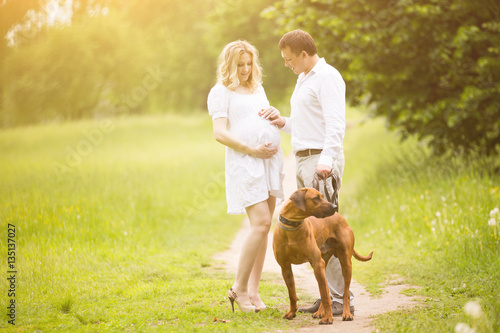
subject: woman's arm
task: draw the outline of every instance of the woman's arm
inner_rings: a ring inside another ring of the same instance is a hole
[[[266,159],[272,157],[278,151],[278,147],[269,147],[265,144],[261,144],[256,147],[252,147],[240,141],[231,134],[227,129],[228,119],[223,117],[224,118],[217,118],[213,120],[213,131],[215,139],[220,143],[229,147],[239,152],[250,155],[257,158]]]

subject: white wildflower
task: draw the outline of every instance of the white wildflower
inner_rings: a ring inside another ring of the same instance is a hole
[[[490,217],[493,218],[499,213],[499,211],[498,207],[495,207],[494,209],[490,211]]]
[[[477,301],[470,301],[464,305],[464,312],[471,317],[475,319],[477,319],[482,315],[482,311],[481,306]]]
[[[495,218],[491,218],[490,220],[489,218],[488,225],[493,227],[494,226],[496,225],[496,221]]]
[[[456,333],[471,333],[475,332],[475,329],[471,328],[470,326],[465,323],[459,323],[455,326],[454,331]]]
[[[441,215],[441,214],[438,210],[435,214],[436,217],[440,217]]]

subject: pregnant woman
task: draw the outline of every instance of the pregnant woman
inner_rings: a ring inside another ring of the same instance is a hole
[[[227,294],[234,313],[234,301],[243,312],[261,311],[267,308],[259,296],[259,284],[267,247],[267,239],[277,199],[283,200],[283,154],[280,147],[280,137],[279,130],[267,120],[260,117],[259,111],[279,112],[269,105],[262,83],[257,49],[245,41],[236,41],[227,45],[220,54],[217,74],[218,82],[211,90],[208,97],[208,110],[213,120],[214,139],[226,146],[225,173],[228,214],[247,214],[250,222],[250,228],[242,247],[235,282]]]

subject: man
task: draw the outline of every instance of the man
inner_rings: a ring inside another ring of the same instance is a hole
[[[298,78],[291,100],[291,118],[281,117],[277,111],[262,112],[261,115],[269,119],[282,130],[291,134],[291,144],[296,158],[297,184],[298,188],[312,187],[313,178],[316,171],[322,172],[324,178],[332,171],[341,179],[344,167],[343,139],[345,132],[345,83],[340,73],[334,68],[317,55],[317,50],[314,40],[307,32],[300,30],[295,30],[285,34],[278,43],[287,68],[291,68]],[[332,311],[334,316],[340,316],[342,312],[342,300],[344,288],[344,281],[340,264],[338,259],[332,256],[326,266],[326,275],[332,299]],[[320,303],[319,298],[312,307],[298,311],[314,313],[318,310]],[[353,295],[351,291],[351,313],[354,314]],[[330,184],[328,192],[334,194]],[[322,185],[320,191],[323,192]]]

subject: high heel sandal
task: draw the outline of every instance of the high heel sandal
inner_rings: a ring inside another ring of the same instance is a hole
[[[262,307],[257,307],[256,305],[255,310],[255,312],[258,312],[266,310],[268,308],[267,305],[264,304]]]
[[[232,288],[228,291],[228,297],[231,303],[233,314],[234,312],[234,302],[236,302],[236,303],[242,312],[259,312],[257,311],[255,306],[243,307],[242,306],[238,301],[238,297],[237,295]]]
[[[262,302],[263,306],[259,307],[256,305],[252,299],[250,299],[251,303],[255,306],[255,311],[258,312],[266,310],[268,308],[267,305],[266,305],[263,303]]]

